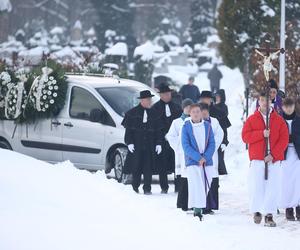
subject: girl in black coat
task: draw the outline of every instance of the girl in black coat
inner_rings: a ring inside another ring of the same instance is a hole
[[[225,149],[229,143],[228,138],[228,134],[227,130],[231,125],[231,124],[228,118],[228,114],[229,114],[227,105],[225,104],[226,100],[225,92],[224,89],[220,89],[216,94],[216,104],[214,105],[215,109],[219,111],[222,115],[218,120],[224,132],[224,138],[222,143],[219,149],[218,148],[219,164],[218,168],[219,172],[219,175],[226,175],[227,171],[224,159],[224,153]]]

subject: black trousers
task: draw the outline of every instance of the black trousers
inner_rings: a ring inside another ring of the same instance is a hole
[[[187,211],[188,209],[188,179],[186,178],[180,177],[179,182],[179,187],[177,199],[177,208],[179,208],[183,210],[183,211]]]
[[[169,189],[168,178],[168,173],[173,173],[175,170],[175,154],[173,150],[167,141],[166,140],[163,144],[162,151],[161,155],[159,155],[159,165],[160,163],[159,170],[159,176],[160,186],[162,190],[167,190]]]
[[[218,158],[219,160],[218,165],[218,169],[219,175],[226,175],[228,174],[227,171],[224,159],[224,150],[223,153],[220,147],[218,150]]]
[[[132,174],[132,185],[133,189],[138,189],[141,184],[141,176],[143,175],[144,182],[143,189],[146,193],[151,191],[152,177],[152,154],[150,151],[146,150],[142,150],[140,153],[141,157],[137,168]]]
[[[219,178],[213,178],[212,181],[209,192],[207,198],[207,205],[206,209],[211,210],[218,210],[219,208],[219,191],[218,193],[219,185]]]

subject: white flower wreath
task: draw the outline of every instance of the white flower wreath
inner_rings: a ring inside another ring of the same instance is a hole
[[[34,81],[31,87],[28,98],[34,105],[32,106],[39,112],[46,112],[50,107],[51,104],[52,106],[55,102],[54,98],[55,99],[58,95],[57,94],[58,87],[57,82],[54,78],[53,76],[49,76],[53,71],[51,68],[45,67],[43,68],[42,69],[42,75],[37,77]]]
[[[5,105],[5,98],[8,88],[8,86],[11,82],[11,77],[9,73],[5,71],[2,71],[0,75],[0,108],[4,107]]]
[[[7,85],[8,89],[5,99],[5,117],[8,119],[17,119],[22,113],[25,108],[26,104],[26,92],[24,88],[24,82],[20,82],[16,84],[10,83]]]

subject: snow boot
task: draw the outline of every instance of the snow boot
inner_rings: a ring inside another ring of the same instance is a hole
[[[296,209],[296,217],[299,222],[300,220],[300,206],[297,206]]]
[[[203,220],[202,209],[195,208],[194,211],[194,217],[198,217],[201,222]]]
[[[265,222],[264,226],[267,227],[275,227],[277,226],[273,219],[273,215],[271,214],[269,214],[265,216]]]
[[[292,208],[287,208],[285,214],[286,212],[286,219],[289,221],[295,221],[296,220],[294,214],[294,209]]]
[[[256,224],[260,224],[262,220],[262,214],[258,212],[257,211],[254,215],[254,223]]]
[[[162,191],[161,189],[161,194],[168,194],[168,189],[163,189]]]

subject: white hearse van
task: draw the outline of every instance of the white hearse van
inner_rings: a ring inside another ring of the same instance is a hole
[[[14,125],[14,121],[6,120],[0,120],[0,148],[10,149],[36,158],[42,160],[53,163],[69,160],[81,169],[96,170],[104,169],[108,174],[113,168],[115,171],[115,175],[118,181],[122,181],[122,170],[127,152],[127,148],[124,142],[124,136],[125,130],[121,124],[124,114],[130,109],[138,104],[138,100],[139,92],[148,88],[155,96],[153,101],[155,102],[159,99],[154,90],[143,84],[132,80],[90,75],[67,75],[69,84],[65,106],[56,118],[40,120],[33,124]]]

